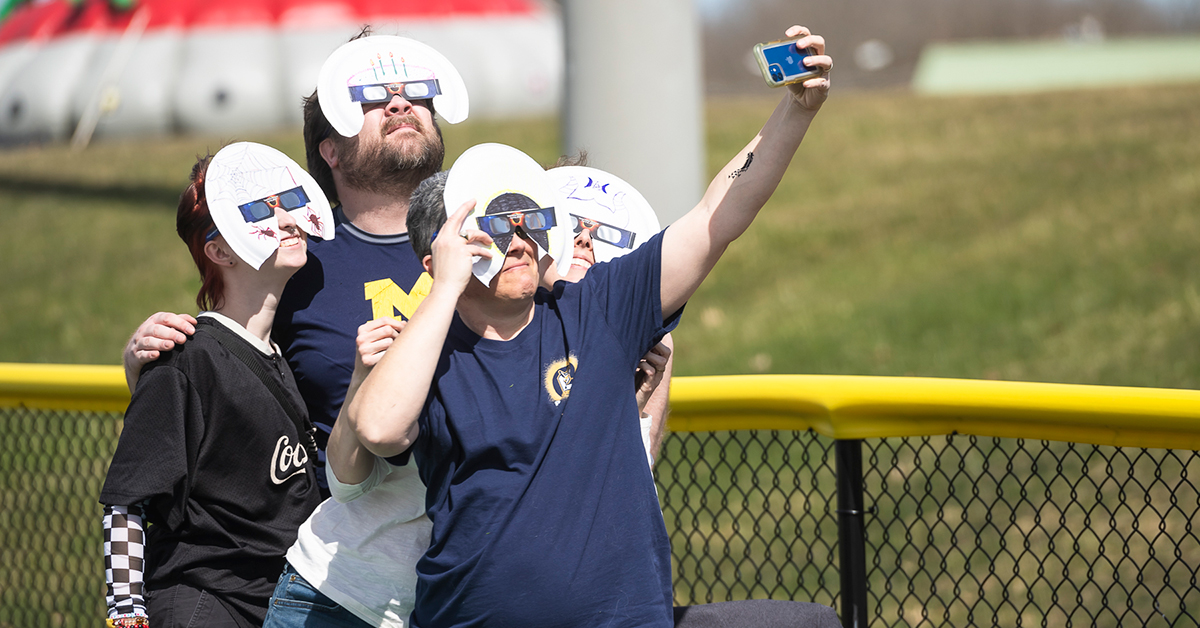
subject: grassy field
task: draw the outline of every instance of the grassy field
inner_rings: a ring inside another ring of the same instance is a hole
[[[834,94],[771,202],[743,239],[736,243],[692,302],[677,336],[678,373],[687,375],[764,372],[918,375],[1171,387],[1200,386],[1200,361],[1192,357],[1200,335],[1200,258],[1192,253],[1200,226],[1200,85],[1005,97],[930,99],[902,93]],[[195,277],[189,256],[174,234],[174,206],[196,152],[219,148],[225,138],[178,138],[96,145],[77,155],[60,146],[0,152],[0,361],[116,364],[124,339],[145,316],[156,310],[194,311]],[[468,146],[485,140],[514,144],[545,163],[558,156],[556,120],[473,122],[446,128],[448,163]],[[714,171],[757,130],[775,100],[711,101],[708,110],[709,171]],[[298,159],[303,153],[298,131],[246,138],[273,144]]]
[[[927,99],[901,93],[834,95],[765,212],[692,301],[677,336],[678,372],[687,375],[749,372],[926,375],[1178,387],[1200,385],[1200,361],[1192,356],[1200,334],[1200,261],[1192,253],[1200,228],[1200,94],[1200,86],[996,98]],[[174,232],[175,203],[196,153],[218,148],[226,138],[183,138],[98,145],[78,155],[58,146],[0,152],[0,357],[0,361],[116,364],[124,339],[147,314],[159,309],[194,312],[195,270]],[[763,432],[726,446],[726,436],[678,434],[668,440],[658,472],[677,559],[678,601],[768,596],[837,601],[829,444],[814,437]],[[75,413],[38,413],[17,409],[0,413],[0,520],[0,626],[89,626],[104,604],[96,493],[120,423]],[[870,539],[894,539],[872,550],[873,585],[873,613],[898,625],[966,625],[958,583],[939,583],[951,621],[927,622],[919,614],[943,603],[914,598],[913,587],[935,588],[925,571],[911,567],[925,559],[984,574],[993,554],[971,551],[975,530],[989,549],[996,541],[990,505],[968,496],[991,490],[953,464],[940,437],[918,449],[870,450],[866,493],[882,514],[870,521]],[[1187,523],[1195,514],[1170,510],[1194,496],[1174,484],[1127,492],[1104,477],[1188,477],[1172,462],[1143,461],[1140,475],[1100,458],[1077,473],[1068,446],[1056,444],[1040,466],[1026,454],[997,457],[996,470],[1017,461],[995,484],[1009,491],[1012,520],[1036,536],[1032,551],[1001,555],[998,564],[1020,562],[1028,575],[1045,556],[1043,537],[1072,546],[1053,521],[1095,529],[1164,530],[1156,509],[1095,510],[1093,498],[1153,502],[1197,551]],[[482,140],[514,144],[546,163],[558,156],[555,120],[476,122],[447,128],[448,160]],[[714,101],[709,108],[709,167],[713,172],[755,132],[773,101]],[[273,144],[296,158],[303,156],[298,132],[244,138]],[[1120,605],[1090,588],[1072,599],[1084,610]],[[1124,581],[1163,579],[1125,564],[1111,570]],[[1073,536],[1090,560],[1097,538],[1120,545],[1124,536]],[[993,577],[977,587],[990,603],[1009,594]],[[1095,490],[1062,488],[1062,479],[1093,477]],[[962,456],[973,469],[988,452],[986,443]],[[1178,606],[1196,599],[1193,589],[1180,584]],[[1069,565],[1047,561],[1056,584]],[[1059,594],[1038,575],[1038,596]],[[1177,560],[1163,568],[1173,572],[1189,566]],[[1013,608],[996,611],[1011,626]],[[1026,482],[1036,509],[1023,501]]]

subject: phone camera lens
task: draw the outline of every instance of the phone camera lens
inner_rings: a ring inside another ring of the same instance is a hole
[[[771,77],[774,81],[781,81],[785,78],[781,68],[778,64],[771,64],[769,68],[769,72]]]

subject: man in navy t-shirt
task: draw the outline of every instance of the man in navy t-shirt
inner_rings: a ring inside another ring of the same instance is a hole
[[[641,357],[667,331],[658,302],[658,261],[661,239],[656,237],[631,255],[630,261],[596,266],[593,279],[534,293],[531,321],[508,340],[479,335],[460,317],[452,318],[427,403],[418,420],[421,436],[413,447],[427,490],[427,509],[434,524],[430,549],[416,566],[419,578],[415,626],[467,625],[476,618],[495,616],[502,625],[673,625],[669,544],[643,447],[631,377]],[[536,270],[535,245],[522,237],[508,275],[536,281],[538,276],[519,267],[523,261]],[[545,563],[560,565],[562,570],[545,569]],[[616,590],[603,583],[623,583]]]
[[[794,26],[787,36],[805,35],[796,45],[817,48],[807,63],[823,71],[821,76],[791,87],[758,136],[723,168],[695,209],[633,253],[592,269],[583,281],[540,291],[537,246],[523,229],[517,229],[498,273],[487,286],[472,278],[472,256],[491,257],[489,234],[462,226],[475,203],[466,203],[441,225],[445,215],[409,216],[410,235],[432,279],[430,291],[400,335],[351,398],[331,438],[353,437],[375,456],[415,455],[427,490],[427,508],[434,525],[431,546],[417,566],[418,582],[414,627],[485,626],[672,626],[669,546],[639,434],[632,378],[638,361],[667,329],[730,243],[744,231],[773,192],[827,94],[829,58],[824,55],[824,40]]]
[[[354,368],[356,336],[360,333],[389,338],[414,311],[432,283],[408,242],[406,222],[410,194],[422,180],[441,170],[445,152],[432,98],[406,98],[404,93],[394,93],[386,100],[362,104],[362,130],[351,137],[334,131],[316,92],[304,100],[303,127],[308,170],[335,208],[335,238],[310,241],[308,263],[289,281],[275,314],[273,338],[283,350],[317,431],[319,484],[328,497],[324,466],[327,438],[340,409]],[[145,321],[128,342],[123,355],[128,385],[133,390],[142,367],[195,332],[193,316],[159,312]]]

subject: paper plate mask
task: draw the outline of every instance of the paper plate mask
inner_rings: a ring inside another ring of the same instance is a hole
[[[587,228],[590,232],[596,262],[606,262],[630,252],[660,231],[659,221],[651,206],[632,185],[612,174],[590,167],[571,166],[551,169],[547,173],[559,195],[559,204],[565,207],[569,215],[572,237]]]
[[[564,274],[570,266],[573,241],[567,212],[556,203],[557,197],[546,171],[534,160],[515,148],[500,144],[481,144],[469,149],[458,158],[449,172],[443,196],[448,216],[466,202],[475,198],[477,206],[464,222],[463,229],[477,229],[487,232],[493,239],[491,260],[478,258],[473,268],[473,275],[487,286],[501,269],[513,237],[517,237],[517,229],[524,230],[537,245],[539,259],[548,254],[553,259],[560,274]]]
[[[468,117],[467,91],[460,75],[451,63],[433,48],[414,40],[393,36],[369,36],[346,43],[333,52],[323,65],[319,74],[317,88],[321,110],[335,130],[344,137],[355,137],[362,128],[364,117],[362,105],[389,101],[396,93],[411,101],[433,98],[434,110],[447,122],[455,125]]]
[[[275,212],[278,207],[286,210],[306,233],[328,240],[334,238],[333,216],[329,203],[315,180],[296,163],[280,151],[261,144],[242,142],[229,145],[219,151],[210,162],[205,179],[205,193],[210,212],[217,229],[238,257],[257,270],[279,248],[281,232]]]

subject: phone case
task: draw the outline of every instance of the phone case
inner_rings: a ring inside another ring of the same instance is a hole
[[[789,77],[783,76],[781,71],[778,78],[772,76],[771,65],[763,52],[778,45],[791,44],[802,38],[797,37],[792,39],[779,40],[756,44],[753,49],[753,56],[758,64],[763,77],[769,87],[778,87],[801,82],[820,75],[819,71],[811,69],[805,72]],[[812,55],[816,53],[811,48],[805,48],[806,55]]]

